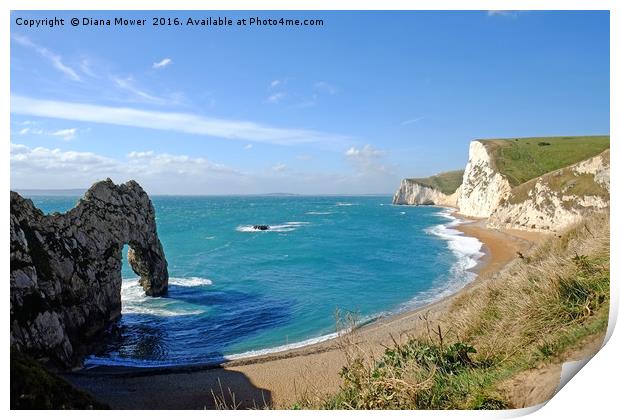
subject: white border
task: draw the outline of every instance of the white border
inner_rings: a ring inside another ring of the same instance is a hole
[[[46,1],[42,0],[3,0],[0,6],[0,81],[2,88],[0,100],[0,124],[3,141],[1,148],[3,162],[0,189],[6,192],[3,196],[1,233],[3,240],[0,260],[5,277],[5,294],[2,312],[5,344],[1,348],[5,376],[0,393],[5,409],[9,410],[9,342],[9,302],[8,298],[9,244],[9,184],[10,95],[9,48],[10,10],[247,10],[493,10],[611,10],[611,102],[610,115],[618,115],[618,84],[615,75],[619,74],[618,53],[620,34],[618,29],[620,6],[612,0],[565,0],[561,2],[552,0],[474,0],[466,2],[462,0],[437,1],[427,0],[359,0],[354,2],[341,0],[301,0],[293,1],[271,0],[221,0],[217,1],[165,0],[96,0],[89,1],[67,0]],[[542,410],[536,411],[539,407],[523,410],[496,412],[439,411],[433,412],[333,412],[294,412],[298,418],[332,417],[345,418],[367,418],[381,416],[404,419],[413,416],[420,418],[501,418],[522,415],[535,411],[530,417],[535,419],[554,418],[607,418],[618,409],[614,404],[618,398],[616,384],[620,370],[617,356],[620,352],[620,344],[616,335],[611,337],[609,328],[607,345],[588,363],[587,367],[565,386]],[[184,411],[183,416],[264,417],[284,418],[290,416],[290,411],[262,412],[258,411],[205,413]],[[619,213],[612,199],[611,235],[612,249],[617,249],[618,233],[617,222]],[[168,420],[170,414],[164,411],[154,412],[119,412],[114,415],[126,418],[145,415]],[[618,290],[612,279],[612,300],[610,325],[615,325],[618,312]],[[618,179],[614,165],[617,160],[618,148],[612,145],[612,195],[615,196]],[[54,418],[83,417],[84,413],[55,411],[44,413]],[[613,144],[620,119],[612,117],[610,128]],[[10,412],[14,417],[28,417],[35,414],[26,412]],[[618,259],[612,257],[612,276],[615,280]],[[87,415],[98,418],[111,415],[106,412],[94,412]]]

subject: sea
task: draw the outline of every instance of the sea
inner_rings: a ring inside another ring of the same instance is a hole
[[[473,269],[483,255],[481,242],[453,228],[464,221],[454,218],[449,209],[427,206],[393,206],[389,196],[152,196],[159,236],[164,248],[170,276],[167,297],[146,297],[126,259],[127,245],[124,250],[122,294],[122,316],[107,330],[100,351],[85,358],[85,367],[105,365],[143,367],[210,364],[294,348],[333,338],[351,321],[362,324],[424,306],[456,292],[474,279]],[[67,211],[77,203],[79,196],[29,196],[37,207],[46,213]],[[256,230],[254,225],[269,225],[269,230]]]

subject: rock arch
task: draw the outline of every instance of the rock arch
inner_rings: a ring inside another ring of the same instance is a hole
[[[11,265],[10,270],[11,306],[11,346],[39,357],[47,357],[65,366],[76,366],[92,341],[110,322],[121,315],[121,282],[122,248],[127,243],[130,248],[128,260],[148,296],[161,296],[167,292],[168,284],[167,262],[157,233],[154,208],[148,196],[137,182],[131,181],[118,186],[108,179],[94,184],[74,208],[64,213],[43,214],[31,201],[11,191],[10,230]]]

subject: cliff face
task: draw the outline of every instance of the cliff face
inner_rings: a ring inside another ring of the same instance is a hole
[[[436,205],[456,207],[459,193],[459,189],[453,194],[447,195],[431,187],[423,185],[411,179],[405,179],[401,181],[400,186],[394,195],[392,200],[393,204],[403,205]]]
[[[117,186],[109,179],[93,185],[74,208],[63,214],[45,215],[30,201],[11,191],[10,232],[10,256],[11,346],[38,357],[47,357],[65,366],[71,366],[77,363],[84,347],[113,320],[121,314],[121,277],[122,249],[125,244],[129,245],[129,264],[139,277],[146,294],[154,296],[165,294],[168,286],[167,264],[161,244],[157,235],[154,209],[148,196],[134,180]]]
[[[513,188],[506,177],[497,168],[494,158],[483,141],[471,141],[469,151],[469,159],[463,175],[463,182],[453,195],[446,195],[432,187],[413,179],[404,179],[393,197],[393,204],[412,204],[417,205],[432,204],[456,207],[459,213],[465,216],[479,218],[487,218],[487,226],[494,228],[506,228],[536,231],[557,232],[581,220],[594,212],[609,209],[610,175],[609,149],[586,160],[535,177]],[[516,162],[532,163],[527,154],[520,154]],[[544,147],[550,143],[539,142],[537,147]]]
[[[507,179],[498,172],[494,167],[488,152],[483,143],[476,141],[471,141],[469,151],[469,159],[465,171],[458,201],[459,205],[459,212],[465,216],[481,218],[489,217],[498,204],[510,193],[511,188]]]
[[[550,231],[557,232],[581,220],[593,212],[609,208],[610,174],[609,149],[597,156],[559,170],[554,171],[515,187],[498,205],[491,214],[487,222],[488,227],[501,228],[509,228],[536,231]]]

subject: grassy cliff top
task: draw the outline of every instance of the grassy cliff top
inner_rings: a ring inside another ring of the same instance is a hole
[[[523,202],[533,194],[537,183],[541,182],[552,191],[564,195],[569,195],[578,197],[589,196],[597,196],[607,201],[609,200],[609,191],[599,184],[595,179],[594,175],[587,173],[578,174],[573,171],[562,167],[562,169],[547,173],[538,178],[530,180],[513,188],[509,200],[510,204],[518,204]],[[609,150],[607,150],[599,155],[609,165],[610,157]],[[565,208],[569,208],[576,204],[573,199],[561,202]]]
[[[547,173],[581,161],[594,156],[609,148],[610,142],[609,135],[603,136],[546,137],[517,138],[480,140],[486,147],[494,161],[497,170],[504,175],[512,186],[516,186]]]
[[[455,171],[450,171],[424,178],[409,178],[409,180],[419,184],[433,188],[447,195],[453,194],[462,183],[463,179],[464,170],[453,170]]]

